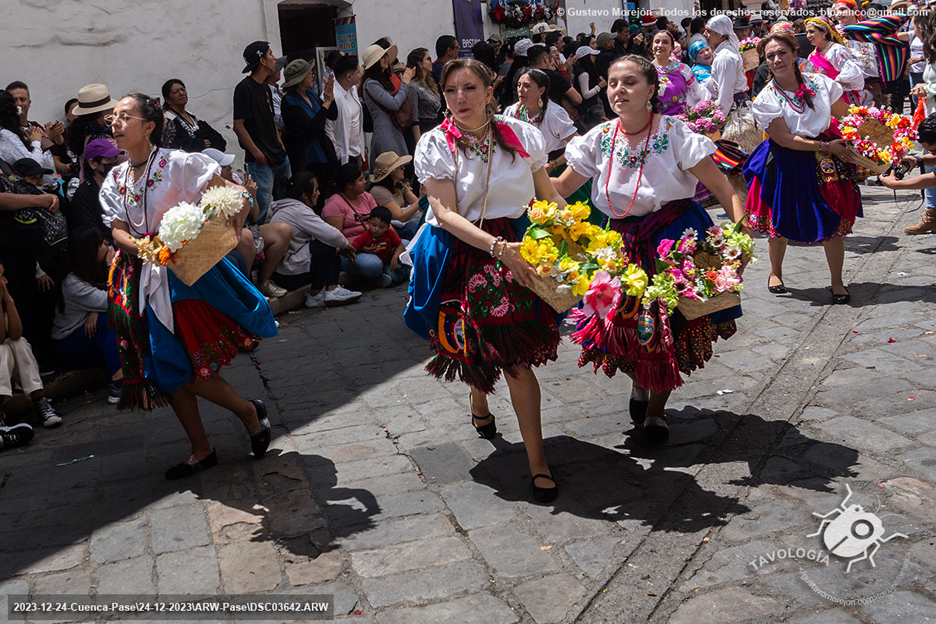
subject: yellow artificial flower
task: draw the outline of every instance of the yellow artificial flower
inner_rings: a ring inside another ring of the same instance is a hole
[[[632,264],[627,267],[625,272],[623,282],[626,287],[626,294],[629,296],[641,297],[646,289],[648,284],[648,277],[645,271],[637,265]]]
[[[536,205],[529,208],[528,213],[530,220],[533,224],[542,225],[547,221],[547,213],[540,207]]]
[[[579,222],[573,225],[569,229],[569,235],[572,241],[578,242],[583,235],[588,236],[589,232],[589,226],[592,224]]]
[[[573,296],[584,296],[589,289],[591,283],[591,279],[583,275],[578,277],[572,285],[573,287]]]
[[[590,216],[590,207],[586,204],[582,202],[577,202],[569,207],[575,219],[579,221],[583,221]]]
[[[536,240],[525,237],[521,242],[521,247],[520,249],[521,255],[526,261],[535,266],[539,264],[542,258],[542,248]]]

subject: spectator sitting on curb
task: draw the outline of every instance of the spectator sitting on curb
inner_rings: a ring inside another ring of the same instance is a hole
[[[115,405],[119,402],[123,383],[123,374],[115,331],[108,326],[107,274],[114,255],[114,250],[94,228],[82,228],[70,233],[68,251],[68,264],[71,270],[64,279],[61,286],[61,298],[55,317],[52,332],[53,349],[59,366],[66,369],[77,369],[97,367],[106,365],[111,379],[108,402]]]
[[[368,230],[351,241],[355,251],[361,251],[376,254],[383,262],[383,274],[381,278],[381,287],[389,287],[407,281],[409,277],[410,267],[399,263],[399,259],[405,248],[402,239],[391,226],[391,220],[392,216],[389,209],[379,205],[371,211],[368,221]]]
[[[311,308],[357,302],[361,296],[360,292],[350,291],[338,285],[342,257],[348,258],[353,264],[356,256],[355,251],[341,231],[325,222],[314,210],[319,194],[317,179],[310,172],[300,171],[292,178],[286,198],[273,203],[271,225],[281,225],[291,228],[292,234],[288,252],[273,274],[273,280],[282,287],[293,290],[308,284],[311,288],[304,305]]]
[[[14,301],[7,287],[7,281],[4,276],[4,266],[0,263],[0,404],[12,396],[12,381],[16,378],[26,394],[32,401],[36,412],[45,427],[50,428],[61,425],[62,420],[53,409],[50,402],[44,395],[43,385],[39,373],[39,368],[29,343],[23,337],[23,326]]]
[[[286,223],[264,223],[258,226],[259,208],[258,202],[254,200],[251,204],[251,210],[241,234],[241,239],[237,249],[244,257],[249,272],[260,261],[258,284],[261,293],[270,298],[277,298],[285,295],[288,291],[279,287],[271,279],[274,271],[288,250],[292,232]],[[247,180],[243,181],[233,172],[232,165],[235,158],[233,154],[225,154],[210,147],[202,152],[221,165],[221,177],[229,181],[245,186],[252,196],[256,197],[257,185],[249,175]]]
[[[111,230],[103,224],[103,212],[99,198],[100,188],[106,176],[118,163],[119,156],[123,153],[108,139],[94,139],[88,143],[84,151],[85,170],[90,173],[75,192],[68,207],[64,210],[69,230],[77,230],[83,228],[92,228],[99,232],[104,239],[110,242],[112,238]]]

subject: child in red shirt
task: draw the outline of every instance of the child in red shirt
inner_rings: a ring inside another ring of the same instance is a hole
[[[372,209],[367,222],[368,229],[362,234],[354,238],[351,243],[357,252],[377,255],[384,262],[384,273],[381,278],[381,287],[389,287],[408,280],[410,267],[400,264],[399,258],[405,249],[401,238],[391,226],[392,215],[389,209],[379,206]]]

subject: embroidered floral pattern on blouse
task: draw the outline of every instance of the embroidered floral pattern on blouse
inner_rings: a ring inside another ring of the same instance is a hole
[[[468,142],[467,148],[470,153],[480,158],[482,162],[487,163],[490,157],[496,151],[496,143],[490,139],[490,134],[486,134],[481,140],[466,132],[462,135]]]
[[[622,136],[617,140],[617,144],[613,149],[613,155],[622,167],[638,168],[644,157],[645,151],[643,147],[646,143],[646,138],[640,141],[640,147],[636,149],[630,146],[626,138]],[[647,155],[654,154],[659,155],[665,152],[669,147],[669,132],[674,124],[670,117],[664,116],[656,133],[650,137],[649,145],[646,150]],[[601,149],[603,154],[609,158],[612,154],[613,121],[602,128]]]
[[[129,188],[129,196],[128,193],[128,186],[124,184],[125,176],[118,173],[119,168],[115,168],[112,175],[116,184],[117,192],[122,196],[127,196],[126,201],[128,206],[134,208],[138,207],[142,204],[143,196],[143,186]],[[146,183],[146,190],[152,190],[160,184],[164,177],[162,170],[168,165],[168,152],[160,152],[150,168],[150,173]]]

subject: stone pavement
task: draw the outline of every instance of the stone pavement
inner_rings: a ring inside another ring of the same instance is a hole
[[[630,382],[577,369],[575,348],[566,340],[558,362],[540,369],[548,456],[563,492],[550,507],[530,504],[526,463],[504,384],[491,403],[503,436],[491,442],[479,439],[469,423],[466,387],[434,381],[422,372],[429,348],[401,325],[404,290],[371,292],[355,307],[297,312],[280,317],[281,335],[235,363],[226,376],[245,396],[266,399],[275,429],[274,450],[260,462],[249,457],[249,441],[235,418],[203,402],[205,422],[222,464],[186,482],[164,482],[162,472],[189,452],[184,434],[170,411],[117,415],[98,392],[61,404],[65,427],[39,432],[29,447],[0,453],[0,620],[7,616],[7,594],[83,593],[334,594],[338,620],[361,623],[663,622],[701,624],[709,622],[936,622],[936,537],[933,526],[936,484],[936,237],[904,237],[902,228],[918,219],[918,194],[906,193],[896,205],[889,191],[865,188],[865,216],[848,242],[846,268],[853,304],[831,307],[827,271],[821,247],[790,247],[785,272],[790,294],[776,297],[766,291],[766,243],[757,244],[764,259],[750,267],[739,334],[717,346],[713,360],[674,394],[668,413],[673,435],[663,449],[643,445],[626,412]],[[825,534],[815,513],[827,514],[842,505],[848,485],[862,509],[831,513]],[[850,559],[897,532],[873,557],[847,566]]]

